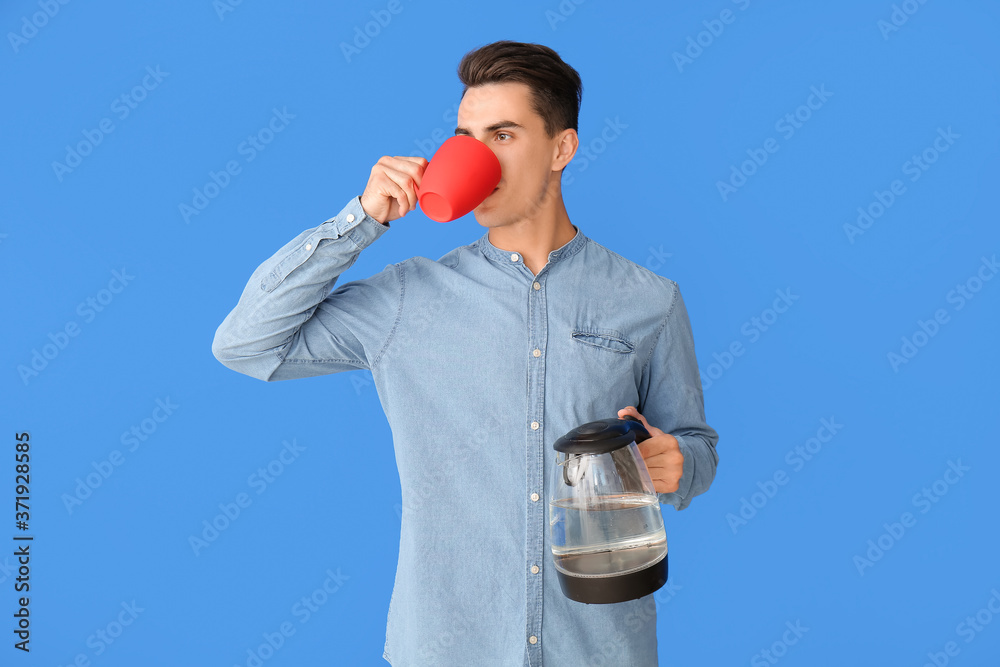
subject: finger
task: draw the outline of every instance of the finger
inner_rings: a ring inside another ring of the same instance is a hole
[[[659,477],[674,476],[679,477],[683,475],[683,465],[668,460],[666,461],[653,461],[651,466],[650,462],[646,462],[646,467],[651,477],[655,478]]]
[[[682,473],[682,468],[683,467],[667,463],[663,465],[647,465],[646,467],[650,474],[650,476],[655,478],[667,476],[667,474],[676,473]]]
[[[394,168],[388,166],[384,168],[384,172],[389,181],[395,186],[393,190],[393,196],[402,197],[399,202],[409,207],[408,210],[415,210],[417,201],[412,178],[404,171],[400,171]]]
[[[650,453],[648,454],[643,454],[643,460],[647,468],[662,467],[668,464],[668,460],[663,458],[666,453]]]
[[[667,455],[679,459],[683,458],[683,454],[678,447],[673,446],[667,439],[658,440],[651,438],[639,444],[640,450],[652,456]]]
[[[398,205],[399,211],[399,217],[405,216],[405,208],[408,203],[408,199],[402,188],[392,180],[387,178],[384,183],[380,184],[380,189],[383,194],[394,199]]]
[[[389,158],[386,162],[386,169],[395,172],[394,179],[402,185],[406,185],[411,182],[414,190],[419,188],[427,162],[426,158],[403,156],[396,156]]]
[[[669,452],[662,450],[651,451],[647,449],[645,450],[640,449],[640,452],[647,467],[657,467],[663,465],[665,460],[663,457],[669,454]]]
[[[637,418],[645,424],[645,420],[644,419],[634,406],[629,406],[618,411],[619,419],[623,418],[626,416],[633,416]]]
[[[422,181],[423,174],[428,164],[428,160],[422,157],[398,156],[401,161],[400,165],[397,169],[408,174],[414,182],[418,189]]]

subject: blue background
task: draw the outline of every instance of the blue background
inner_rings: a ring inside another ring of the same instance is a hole
[[[1000,663],[1000,588],[996,484],[999,281],[984,264],[1000,251],[996,209],[1000,9],[986,1],[890,2],[525,3],[462,5],[379,1],[338,6],[300,2],[224,5],[207,0],[180,5],[119,2],[54,4],[7,1],[0,10],[3,105],[1,276],[4,282],[2,389],[2,554],[14,551],[14,433],[31,432],[31,655],[13,649],[14,557],[0,557],[2,665],[136,665],[242,665],[286,621],[296,630],[263,665],[379,665],[398,550],[400,493],[390,433],[369,373],[358,371],[271,385],[231,372],[211,356],[212,337],[256,266],[304,229],[317,226],[361,193],[380,155],[430,155],[453,131],[461,87],[454,72],[464,52],[500,38],[549,44],[582,75],[581,148],[563,178],[570,219],[591,239],[680,283],[694,329],[708,421],[721,434],[716,482],[683,513],[664,506],[673,588],[657,596],[660,665],[769,665],[764,649],[783,665],[896,665]],[[400,220],[345,273],[340,285],[417,254],[434,259],[484,233],[472,215],[441,225],[417,211]],[[195,216],[180,213],[230,160],[241,168]],[[240,144],[267,126],[276,109],[293,116],[250,161]],[[67,172],[54,168],[104,120],[114,128]],[[287,442],[304,449],[262,488],[249,477],[277,458]],[[331,571],[341,583],[306,619],[294,605],[322,587]],[[901,193],[860,233],[848,234],[861,206],[877,213],[896,179]],[[189,541],[214,520],[225,528],[198,550]],[[243,492],[251,500],[229,524],[217,516]],[[783,313],[769,312],[780,289],[797,297]],[[939,309],[948,318],[930,337],[919,334]],[[114,625],[132,601],[141,610],[127,627]],[[750,174],[723,197],[734,167]],[[791,451],[809,445],[820,450],[798,464]],[[621,127],[611,142],[600,138],[609,121]],[[924,172],[906,164],[927,151]],[[842,425],[831,438],[821,419]],[[798,112],[798,127],[777,123]],[[804,635],[782,634],[798,622]]]

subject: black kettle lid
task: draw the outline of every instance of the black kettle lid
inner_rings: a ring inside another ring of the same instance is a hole
[[[600,454],[607,453],[628,445],[633,442],[640,443],[652,436],[637,418],[630,415],[623,419],[611,418],[589,422],[575,428],[555,441],[553,448],[557,451],[573,454]]]

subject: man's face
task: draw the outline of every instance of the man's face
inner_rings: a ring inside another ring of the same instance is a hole
[[[568,130],[558,133],[551,139],[546,135],[543,119],[532,110],[530,98],[530,89],[526,84],[509,82],[491,84],[469,88],[461,101],[458,112],[456,134],[470,135],[487,145],[497,157],[501,166],[501,179],[497,189],[474,210],[478,222],[484,226],[495,227],[535,217],[540,207],[548,203],[549,194],[547,190],[550,180],[560,178],[558,171],[573,155],[559,157],[558,144]]]

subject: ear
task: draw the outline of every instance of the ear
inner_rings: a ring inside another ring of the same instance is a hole
[[[553,141],[555,142],[553,152],[552,171],[561,171],[571,161],[577,150],[579,143],[578,135],[575,129],[568,128],[557,134]]]

